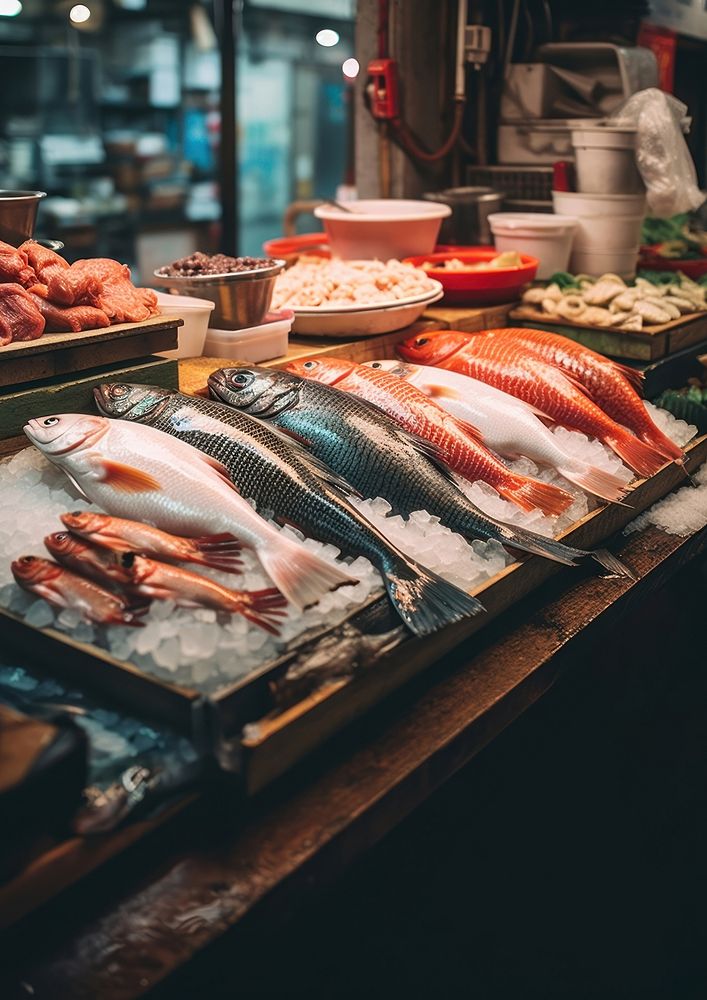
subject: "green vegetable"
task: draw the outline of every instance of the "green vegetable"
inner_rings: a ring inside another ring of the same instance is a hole
[[[642,227],[642,243],[647,244],[658,244],[666,241],[683,239],[685,235],[685,228],[688,222],[688,216],[685,212],[666,219],[648,217],[644,219]]]
[[[664,391],[658,398],[654,400],[655,405],[671,412],[675,417],[685,420],[690,423],[696,425],[700,434],[707,433],[707,406],[702,405],[676,390],[669,389]]]
[[[681,277],[679,272],[666,271],[640,270],[637,276],[645,279],[653,284],[658,285],[679,284]]]
[[[580,287],[575,277],[571,274],[567,272],[555,272],[550,278],[548,284],[556,283],[562,290],[573,288],[576,289]]]

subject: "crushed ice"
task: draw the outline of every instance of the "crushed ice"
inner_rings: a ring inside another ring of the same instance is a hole
[[[692,478],[697,487],[688,484],[656,503],[623,529],[626,535],[653,525],[662,529],[667,533],[686,537],[700,530],[707,525],[707,461],[693,474]]]
[[[230,616],[205,609],[194,611],[175,607],[172,602],[153,602],[143,628],[94,626],[78,619],[74,611],[53,609],[43,601],[21,590],[11,578],[10,561],[24,554],[43,554],[42,537],[61,528],[60,513],[89,508],[64,476],[31,446],[0,465],[0,603],[38,628],[52,626],[83,642],[94,644],[156,676],[210,693],[239,679],[278,655],[284,645],[310,629],[334,626],[353,609],[382,587],[380,576],[367,559],[358,556],[348,566],[359,582],[325,595],[317,605],[303,613],[290,614],[283,622],[280,639],[276,639],[238,615]],[[400,516],[391,516],[388,502],[381,498],[355,502],[394,545],[458,586],[472,591],[514,561],[498,542],[467,542],[425,511],[414,512],[407,522]],[[526,457],[507,464],[516,471],[562,486],[577,498],[568,511],[559,518],[546,517],[539,512],[524,513],[483,484],[464,484],[465,493],[487,514],[546,535],[558,535],[597,504],[552,469],[540,469]],[[631,473],[609,449],[577,432],[555,427],[553,431],[573,454],[630,482]],[[227,586],[250,590],[271,586],[252,551],[243,551],[243,574],[232,575],[204,569],[205,573]],[[646,404],[663,430],[681,446],[697,432],[692,426]],[[307,538],[303,544],[333,563],[340,554],[336,547]],[[302,537],[290,527],[280,529],[289,536]]]

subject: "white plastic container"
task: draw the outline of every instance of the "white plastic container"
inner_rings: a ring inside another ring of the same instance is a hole
[[[489,216],[489,224],[494,237],[495,248],[500,252],[513,250],[536,257],[539,263],[536,279],[546,279],[556,272],[567,270],[572,243],[578,222],[576,218],[569,216],[545,213],[497,213]]]
[[[602,216],[644,216],[646,209],[646,199],[645,194],[591,194],[585,193],[552,191],[554,209],[558,214],[569,215],[579,218],[584,218]]]
[[[574,249],[597,250],[625,250],[640,244],[645,199],[641,196],[627,196],[642,207],[632,213],[623,214],[626,207],[622,200],[606,201],[603,196],[590,196],[571,193],[553,192],[553,203],[557,212],[563,214],[570,212],[578,218],[578,225],[573,244]],[[582,200],[588,198],[593,198],[587,207]],[[603,206],[603,213],[597,211]]]
[[[203,349],[211,313],[215,306],[213,302],[188,296],[173,295],[165,292],[156,291],[160,314],[167,316],[178,316],[184,320],[184,325],[178,329],[178,349],[162,352],[160,356],[168,358],[185,358],[201,356]]]
[[[637,134],[635,130],[601,125],[590,125],[571,130],[571,138],[574,151],[577,183],[578,190],[582,193],[630,194],[644,192],[644,185],[636,163],[635,151]]]
[[[254,364],[284,356],[287,352],[288,336],[294,320],[293,310],[284,310],[267,314],[264,324],[246,329],[236,330],[208,329],[203,351],[204,356],[249,362]]]
[[[635,276],[639,247],[635,246],[629,249],[609,250],[587,250],[575,247],[572,252],[570,263],[570,271],[574,274],[585,274],[596,276],[608,273],[616,274],[625,279],[630,279]]]

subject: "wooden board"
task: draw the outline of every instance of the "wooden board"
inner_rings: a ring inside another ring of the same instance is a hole
[[[24,424],[32,417],[54,413],[69,412],[96,413],[92,389],[104,381],[119,381],[158,385],[171,389],[177,389],[179,384],[178,367],[176,360],[147,357],[130,364],[106,365],[88,370],[72,378],[60,376],[34,383],[19,389],[0,389],[0,439],[11,438],[21,435]]]
[[[493,329],[506,326],[510,312],[517,306],[517,302],[481,307],[445,305],[443,300],[442,304],[430,307],[423,315],[423,319],[431,320],[436,324],[436,328],[445,328],[467,332],[474,332],[486,329]]]
[[[601,328],[550,316],[529,306],[521,306],[509,312],[509,321],[533,328],[555,331],[601,353],[613,356],[648,361],[657,359],[697,344],[707,338],[707,312],[686,315],[665,324],[645,327],[642,331],[629,331],[611,327]]]
[[[177,330],[184,323],[180,318],[157,316],[140,323],[118,324],[107,328],[73,333],[49,333],[32,342],[14,342],[0,349],[0,388],[61,375],[69,375],[104,364],[110,364],[147,356],[177,347]]]

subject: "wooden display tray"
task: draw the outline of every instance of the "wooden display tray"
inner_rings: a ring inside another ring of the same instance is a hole
[[[48,333],[33,341],[17,341],[0,348],[0,387],[17,386],[29,382],[64,375],[69,375],[99,366],[127,361],[176,348],[178,328],[184,323],[179,317],[159,315],[140,323],[118,324],[107,328],[71,333]]]
[[[649,361],[667,356],[699,343],[707,339],[707,312],[688,314],[664,324],[646,327],[639,331],[629,331],[610,327],[602,328],[551,316],[529,306],[521,305],[511,310],[508,317],[510,322],[537,329],[548,329],[563,335],[603,354],[622,358]]]
[[[368,670],[346,681],[335,682],[283,712],[274,712],[269,685],[283,675],[291,659],[292,650],[207,698],[195,690],[159,680],[91,645],[80,642],[55,629],[36,629],[11,612],[0,609],[5,648],[20,651],[39,665],[115,699],[133,711],[166,722],[202,747],[217,752],[225,739],[230,743],[229,767],[239,773],[248,792],[259,790],[344,726],[463,641],[558,572],[572,573],[571,569],[534,555],[510,566],[473,591],[487,611],[423,639],[410,638]],[[638,480],[630,489],[625,505],[602,505],[564,532],[563,541],[584,548],[596,548],[631,520],[686,479],[682,469],[670,462],[648,480]],[[687,470],[695,470],[707,457],[707,434],[687,447]],[[241,732],[247,724],[247,735],[240,739]]]

